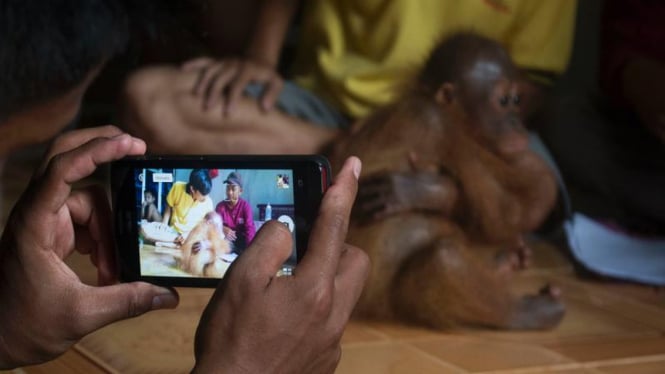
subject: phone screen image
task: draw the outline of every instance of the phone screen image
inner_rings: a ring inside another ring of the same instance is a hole
[[[327,161],[322,165],[306,158],[300,159],[294,156],[269,161],[255,156],[259,161],[218,158],[212,160],[125,160],[112,168],[116,243],[119,258],[121,281],[144,280],[168,286],[212,286],[225,275],[232,263],[247,250],[260,228],[269,221],[280,222],[291,234],[291,254],[284,262],[276,275],[290,275],[305,251],[309,230],[326,186]]]
[[[289,275],[296,262],[295,247],[295,237],[294,194],[289,182],[293,179],[293,170],[219,169],[136,169],[135,173],[139,231],[140,270],[142,276],[205,277],[221,278],[230,265],[251,243],[257,231],[266,221],[274,219],[284,224],[293,236],[293,253],[281,271]]]

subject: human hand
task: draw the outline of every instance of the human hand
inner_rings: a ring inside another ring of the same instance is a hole
[[[362,222],[376,221],[395,214],[412,211],[427,211],[439,213],[449,216],[452,212],[458,195],[458,189],[453,179],[449,176],[436,172],[424,170],[401,172],[386,172],[373,175],[361,181],[354,211],[354,216]]]
[[[260,106],[265,112],[272,109],[284,84],[282,77],[272,67],[257,61],[235,58],[228,58],[219,60],[203,57],[186,62],[181,68],[185,71],[199,71],[199,77],[193,89],[193,93],[203,99],[203,111],[221,104],[222,111],[227,114],[231,113],[249,83],[261,83],[265,88],[259,100]]]
[[[195,242],[192,246],[192,253],[197,253],[202,250],[205,250],[211,247],[211,242],[208,240],[202,240],[204,241],[199,241]]]
[[[359,249],[344,243],[361,165],[357,158],[350,158],[324,196],[318,216],[311,234],[307,252],[291,276],[276,277],[276,273],[291,253],[291,233],[278,221],[270,221],[262,226],[252,243],[230,268],[205,310],[196,333],[195,347],[196,365],[193,372],[300,373],[324,373],[334,371],[341,356],[340,340],[351,313],[362,291],[369,269],[368,256]]]
[[[0,322],[0,369],[42,362],[60,355],[85,335],[112,322],[140,315],[150,310],[175,307],[178,302],[177,294],[172,290],[140,282],[116,285],[115,258],[111,228],[111,212],[104,189],[97,187],[88,187],[74,190],[71,185],[91,174],[99,164],[126,156],[144,154],[145,144],[113,127],[105,127],[71,132],[63,135],[54,142],[26,190],[12,211],[0,243]],[[75,250],[90,255],[92,263],[97,267],[99,287],[85,285],[63,260]]]
[[[226,239],[230,241],[235,241],[237,238],[235,230],[233,230],[228,227],[224,226],[223,229],[224,234]]]

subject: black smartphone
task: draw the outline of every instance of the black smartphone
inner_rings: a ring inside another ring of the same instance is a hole
[[[296,156],[287,155],[235,156],[156,156],[128,157],[111,163],[111,188],[119,279],[124,282],[140,280],[164,286],[215,287],[233,261],[247,249],[260,227],[269,220],[278,220],[291,231],[293,247],[291,256],[282,266],[279,275],[289,275],[305,253],[310,232],[324,193],[331,182],[330,164],[325,157],[316,155]]]

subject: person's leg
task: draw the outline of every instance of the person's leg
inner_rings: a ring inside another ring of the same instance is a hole
[[[665,235],[665,144],[642,124],[637,116],[629,113],[620,112],[608,112],[606,117],[614,132],[613,144],[620,157],[617,163],[617,169],[621,171],[617,176],[621,178],[615,185],[617,195],[623,203],[625,214],[619,220],[629,229],[648,234]]]
[[[615,161],[606,141],[607,131],[603,124],[603,120],[595,110],[587,98],[576,96],[569,96],[558,99],[547,113],[546,122],[541,131],[541,135],[554,157],[562,173],[563,179],[571,194],[573,209],[599,216],[615,216],[619,214],[617,207],[613,204],[607,204],[615,198],[608,177],[612,172],[613,165]]]
[[[547,124],[542,131],[543,138],[553,155],[560,169],[571,196],[573,208],[592,217],[617,223],[626,228],[641,231],[656,231],[665,229],[665,199],[661,196],[665,188],[665,148],[649,137],[634,119],[611,111],[602,102],[578,96],[563,98],[552,110]]]
[[[160,66],[142,70],[132,75],[126,84],[125,97],[124,123],[129,132],[146,140],[151,153],[207,154],[279,154],[317,153],[338,134],[339,130],[332,128],[327,128],[285,113],[280,110],[262,111],[254,99],[246,96],[234,110],[231,115],[224,115],[220,106],[210,108],[204,111],[201,99],[193,95],[192,91],[198,77],[198,72],[184,72],[175,67]]]

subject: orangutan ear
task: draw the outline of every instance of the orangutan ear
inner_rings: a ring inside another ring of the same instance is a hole
[[[451,104],[455,101],[456,97],[456,86],[452,83],[446,82],[441,84],[435,95],[435,99],[438,104],[443,106],[447,106]]]

